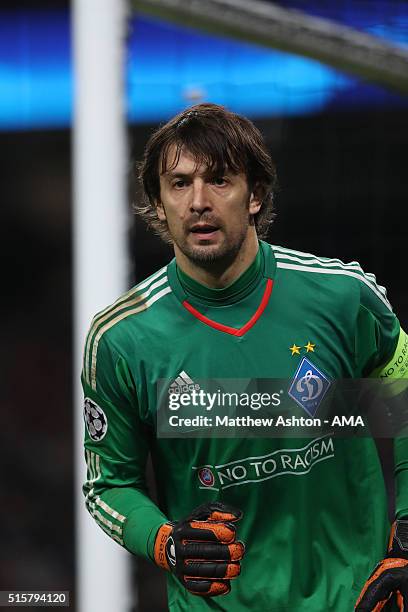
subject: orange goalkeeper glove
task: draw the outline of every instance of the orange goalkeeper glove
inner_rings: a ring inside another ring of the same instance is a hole
[[[395,601],[400,611],[408,610],[408,520],[397,520],[393,525],[391,533],[389,547],[387,557],[379,562],[362,589],[361,593],[355,607],[356,612],[378,612],[384,608],[388,602]]]
[[[178,522],[166,523],[160,527],[156,536],[154,551],[154,558],[157,565],[173,573],[191,594],[205,596],[214,596],[230,593],[230,580],[240,574],[240,561],[244,554],[245,548],[243,543],[236,540],[236,531],[234,523],[242,517],[242,512],[221,502],[205,503],[194,510],[188,517]]]

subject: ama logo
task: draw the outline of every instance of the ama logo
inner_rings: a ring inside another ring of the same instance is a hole
[[[311,361],[304,357],[301,362],[295,374],[291,385],[287,394],[312,417],[315,415],[320,404],[331,385],[330,381]]]
[[[205,487],[211,487],[214,485],[215,479],[213,472],[208,467],[204,467],[198,470],[198,478],[201,484]]]

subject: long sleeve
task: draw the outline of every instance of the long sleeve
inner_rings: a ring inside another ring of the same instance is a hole
[[[361,306],[356,331],[356,356],[359,370],[363,376],[377,377],[383,380],[388,388],[387,392],[389,409],[398,411],[401,429],[399,434],[394,441],[394,454],[396,493],[396,518],[408,517],[408,418],[406,423],[400,421],[405,419],[404,414],[408,417],[408,336],[401,328],[398,320],[387,301],[384,289],[377,286],[377,295],[365,286],[361,286]]]
[[[395,502],[397,519],[408,517],[408,336],[401,328],[396,349],[389,360],[375,371],[375,375],[383,380],[386,386],[385,391],[386,400],[389,410],[395,414],[394,420],[398,425],[398,434],[394,441],[394,456],[396,491],[396,497]]]
[[[84,391],[85,453],[88,471],[87,480],[83,487],[87,509],[100,527],[112,538],[131,552],[153,558],[154,539],[158,529],[167,519],[149,497],[145,479],[145,471],[148,452],[148,427],[140,420],[135,386],[126,362],[109,343],[106,333],[99,344],[96,362],[95,383],[91,386],[83,374],[82,381]]]
[[[387,383],[389,383],[390,393],[389,401],[391,410],[393,409],[397,412],[400,431],[394,442],[394,455],[396,486],[396,519],[408,518],[408,336],[401,328],[396,350],[392,357],[389,361],[378,374],[381,377],[387,377]]]

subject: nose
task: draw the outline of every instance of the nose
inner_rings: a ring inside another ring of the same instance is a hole
[[[211,208],[211,204],[209,191],[207,186],[205,182],[202,178],[197,178],[193,181],[192,188],[192,194],[191,201],[190,205],[191,211],[201,213]]]

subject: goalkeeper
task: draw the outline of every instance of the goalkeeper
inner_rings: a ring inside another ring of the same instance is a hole
[[[396,601],[402,611],[407,596],[408,444],[404,437],[395,441],[396,521],[388,554],[389,528],[385,486],[376,446],[371,438],[339,439],[330,433],[310,439],[230,438],[157,438],[156,433],[157,381],[169,380],[169,392],[199,388],[196,379],[289,379],[287,398],[296,417],[316,409],[335,379],[370,377],[406,378],[408,370],[408,339],[392,310],[384,288],[356,262],[348,263],[272,245],[262,240],[274,217],[275,168],[260,133],[249,120],[210,103],[187,109],[156,131],[149,139],[140,171],[146,199],[139,211],[152,228],[174,247],[175,258],[94,317],[86,340],[82,380],[85,396],[85,450],[89,476],[84,487],[87,508],[101,529],[133,554],[144,556],[167,571],[169,608],[172,612],[217,610],[228,612],[350,612],[358,599],[357,611],[379,610]],[[158,490],[158,506],[150,499],[145,480],[146,459],[151,453]]]

